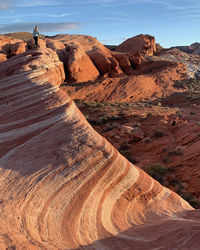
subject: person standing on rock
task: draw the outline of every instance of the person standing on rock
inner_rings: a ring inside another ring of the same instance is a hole
[[[34,30],[33,31],[33,37],[35,41],[35,45],[37,49],[38,47],[38,39],[40,35],[39,29],[38,26],[35,26]]]

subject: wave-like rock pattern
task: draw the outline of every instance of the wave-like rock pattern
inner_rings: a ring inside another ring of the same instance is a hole
[[[66,94],[59,87],[65,77],[62,63],[58,59],[56,53],[49,49],[35,50],[14,57],[1,64],[0,71],[0,194],[0,249],[125,249],[185,249],[189,246],[193,249],[198,249],[200,228],[200,214],[192,209],[190,205],[173,192],[163,187],[141,170],[130,163],[110,144],[91,127],[82,114]]]

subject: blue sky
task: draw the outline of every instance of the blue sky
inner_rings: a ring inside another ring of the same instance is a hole
[[[38,25],[42,34],[53,35],[60,33],[77,34],[82,34],[94,36],[101,42],[105,44],[120,44],[126,39],[139,34],[149,34],[155,36],[156,42],[161,44],[163,47],[167,47],[179,45],[188,45],[195,42],[200,42],[200,0],[109,0],[34,0],[0,0],[0,33],[4,33],[20,31],[27,31],[32,32],[34,25]]]

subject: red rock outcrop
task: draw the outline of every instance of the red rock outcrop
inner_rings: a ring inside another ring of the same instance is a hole
[[[0,63],[6,61],[7,60],[7,56],[5,54],[1,53],[0,54]]]
[[[139,53],[145,54],[151,56],[156,52],[156,47],[155,38],[152,36],[146,34],[146,35],[141,34],[141,35],[136,36],[128,39],[116,47],[116,51],[126,53],[134,53],[141,52]]]
[[[26,43],[24,41],[10,37],[2,36],[0,36],[0,52],[6,55],[7,58],[11,57],[24,52],[26,51]]]
[[[66,57],[69,61],[70,51],[75,47],[83,51],[84,50],[85,52],[90,58],[92,62],[95,66],[97,70],[95,74],[91,74],[91,79],[89,79],[90,77],[90,69],[87,69],[87,72],[85,72],[85,75],[88,74],[88,80],[94,80],[94,77],[98,71],[101,75],[108,74],[111,76],[115,76],[119,74],[123,73],[121,69],[117,60],[112,56],[111,51],[110,51],[106,48],[95,38],[90,36],[80,35],[57,35],[59,36],[52,37],[49,40],[48,38],[47,47],[57,50],[60,59],[64,63],[66,70],[68,67],[68,60],[66,63]],[[71,76],[72,79],[76,79],[76,76],[72,75]],[[63,53],[63,54],[67,56],[65,57],[59,54]],[[63,48],[62,50],[60,47],[61,45]],[[77,65],[77,67],[82,67],[79,65]],[[71,59],[72,61],[73,57],[73,55]],[[62,43],[63,45],[60,44]],[[66,66],[67,63],[67,68]],[[93,66],[92,67],[94,70]]]
[[[197,75],[197,78],[200,74],[200,55],[186,53],[176,48],[171,49],[167,50],[160,54],[161,57],[167,58],[171,60],[172,61],[178,62],[185,65],[187,70],[187,74],[189,78],[195,78]]]
[[[69,53],[68,66],[68,70],[69,74],[73,81],[80,82],[85,82],[93,80],[97,80],[96,79],[99,75],[99,73],[97,69],[94,65],[92,61],[88,55],[86,54],[84,49],[80,47],[71,47]]]
[[[22,53],[26,52],[26,43],[24,42],[18,42],[10,46],[10,50],[9,48],[10,51],[7,56],[8,58]]]
[[[157,248],[170,249],[176,248],[189,249],[198,249],[200,242],[198,236],[200,232],[200,213],[192,209],[190,205],[173,192],[163,187],[142,171],[130,163],[118,153],[116,149],[95,131],[92,128],[72,101],[59,87],[64,78],[63,67],[56,54],[51,49],[43,49],[18,55],[1,64],[0,71],[0,137],[1,141],[0,154],[0,249],[7,249],[126,249],[153,249]]]
[[[62,88],[66,91],[70,91],[70,97],[74,99],[81,99],[87,102],[89,101],[106,102],[125,102],[144,101],[150,99],[154,99],[164,97],[169,95],[174,92],[183,91],[182,88],[178,90],[174,88],[174,82],[177,80],[181,80],[187,78],[186,69],[185,65],[175,62],[170,61],[155,57],[147,58],[145,55],[144,62],[140,65],[138,65],[136,70],[134,71],[134,75],[128,75],[112,78],[106,77],[108,78],[97,81],[91,85],[83,84],[77,88],[76,86],[65,86]],[[131,68],[126,59],[126,57],[122,57],[118,60],[127,64],[127,73],[131,73]]]
[[[119,62],[119,65],[123,71],[124,72],[127,74],[136,74],[134,70],[143,62],[144,62],[144,60],[143,56],[139,53],[131,54],[132,53],[128,53],[130,54],[126,53],[112,52],[113,57]]]
[[[200,55],[200,43],[196,43],[198,42],[191,44],[189,47],[189,49],[193,52],[191,53],[196,54]]]

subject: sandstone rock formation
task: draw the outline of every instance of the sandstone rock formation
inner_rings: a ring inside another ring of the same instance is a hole
[[[145,56],[143,63],[137,67],[137,70],[135,70],[133,75],[125,75],[113,78],[108,77],[95,82],[91,85],[92,84],[83,84],[78,87],[74,86],[65,86],[62,88],[66,91],[70,91],[70,97],[74,99],[81,99],[87,102],[93,101],[102,102],[127,102],[144,101],[150,99],[154,99],[163,97],[167,96],[178,90],[174,88],[174,82],[177,80],[181,80],[187,78],[186,69],[185,65],[177,62],[167,60],[163,58],[152,57],[148,58]],[[118,60],[122,63],[127,66],[127,73],[131,73],[131,68],[126,59],[126,57],[122,57]],[[184,91],[180,89],[179,91]]]
[[[197,76],[195,75],[200,75],[200,55],[190,54],[184,52],[179,50],[179,49],[174,48],[166,51],[160,54],[160,57],[163,57],[171,60],[172,61],[178,62],[183,64],[186,66],[187,74],[189,78],[193,78]]]
[[[112,52],[113,57],[119,62],[119,65],[123,71],[124,72],[127,74],[135,74],[135,71],[134,71],[144,60],[143,56],[139,53],[133,54],[114,52]]]
[[[61,43],[63,44],[64,52],[70,60],[73,60],[73,53],[70,53],[70,50],[77,48],[83,51],[84,50],[85,52],[90,58],[93,64],[95,65],[96,69],[96,73],[91,74],[91,79],[87,79],[90,80],[94,80],[94,75],[98,76],[97,71],[102,75],[107,74],[111,76],[115,76],[116,74],[120,74],[123,72],[122,71],[117,60],[113,57],[110,51],[106,48],[95,38],[90,36],[80,35],[57,35],[59,36],[52,37],[49,40],[48,38],[47,47],[54,49],[53,48],[57,51],[61,51],[60,47]],[[60,52],[58,53],[60,59],[60,61],[61,59],[66,66],[66,58],[64,62],[63,57],[59,55]],[[76,79],[77,75],[71,75],[71,79]],[[88,68],[88,73],[88,78],[90,78],[90,73]],[[57,43],[57,41],[59,46],[57,49]],[[67,67],[65,66],[66,69],[68,66],[68,60],[67,63]],[[93,71],[94,73],[94,68],[92,65]],[[51,42],[53,41],[51,40],[56,41],[56,42]],[[72,56],[72,58],[69,57]],[[80,65],[77,66],[80,67]]]
[[[1,36],[0,37],[0,53],[1,53],[5,54],[7,58],[11,57],[18,54],[22,53],[26,51],[26,43],[24,41],[17,39],[9,37]]]
[[[89,56],[85,53],[84,49],[80,47],[72,47],[74,48],[70,48],[68,63],[68,71],[70,76],[73,81],[80,82],[85,82],[95,80],[99,75],[99,73],[97,69],[94,65],[92,61]]]
[[[190,51],[192,51],[192,54],[196,54],[200,55],[200,43],[196,43],[198,42],[191,44],[189,47]]]
[[[0,63],[6,61],[7,60],[7,56],[5,54],[1,53],[0,54]]]
[[[191,54],[195,54],[200,55],[200,43],[196,42],[194,43],[189,46],[177,46],[170,48],[173,49],[175,48],[180,50],[186,53]]]
[[[200,242],[198,237],[200,230],[200,213],[194,210],[176,194],[162,186],[119,154],[115,148],[96,132],[92,128],[72,101],[59,87],[64,78],[64,72],[62,64],[58,59],[56,53],[49,49],[42,50],[33,50],[11,58],[7,61],[2,63],[0,69],[0,139],[1,143],[0,152],[0,249],[7,249],[132,249],[153,249],[157,248],[170,249],[175,248],[190,249],[198,249]]]
[[[134,53],[141,52],[142,54],[146,54],[150,56],[152,56],[156,51],[156,45],[154,36],[146,35],[141,34],[141,35],[136,36],[128,39],[116,47],[116,51],[121,52],[130,53]]]

